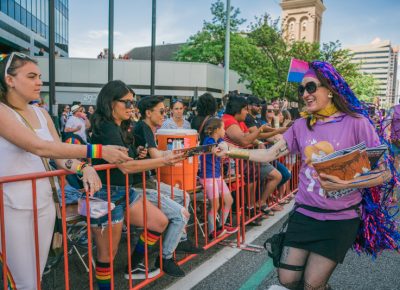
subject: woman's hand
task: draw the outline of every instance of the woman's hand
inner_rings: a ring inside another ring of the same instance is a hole
[[[171,152],[170,154],[166,154],[163,158],[163,166],[170,166],[175,165],[173,164],[183,161],[185,158],[186,160],[185,154],[184,152],[176,153],[178,152],[170,151]]]
[[[147,155],[148,151],[147,148],[146,148],[143,146],[138,146],[137,149],[138,158],[140,159],[144,159]]]
[[[267,125],[269,124],[265,124],[261,126],[260,129],[261,132],[264,133],[274,132],[275,130],[275,129],[269,126]]]
[[[229,149],[229,147],[227,143],[226,142],[222,142],[217,145],[219,146],[214,147],[212,151],[213,153],[214,154],[219,157],[226,157],[227,153]]]
[[[95,169],[91,166],[86,166],[82,171],[83,175],[82,180],[84,187],[86,193],[87,191],[91,197],[95,192],[96,192],[101,189],[102,185],[102,183]]]
[[[321,173],[320,175],[319,173],[319,181],[323,189],[328,192],[331,191],[335,191],[349,188],[349,181],[345,180],[343,180],[335,176]]]
[[[112,164],[119,164],[132,160],[132,158],[128,156],[128,149],[124,147],[120,146],[112,145],[102,146],[102,159],[103,159]]]

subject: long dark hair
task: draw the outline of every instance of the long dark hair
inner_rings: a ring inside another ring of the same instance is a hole
[[[112,115],[113,107],[113,102],[122,98],[131,92],[135,96],[134,91],[130,88],[123,82],[119,80],[114,80],[109,82],[104,86],[102,88],[98,96],[96,105],[96,109],[95,113],[91,116],[92,132],[96,135],[100,135],[101,125],[104,122],[109,121],[115,123],[114,119]],[[123,135],[123,139],[126,144],[131,144],[134,142],[133,135],[129,131],[131,120],[123,120],[120,127]]]
[[[205,93],[199,97],[197,104],[197,108],[198,116],[206,117],[207,116],[213,116],[216,114],[217,110],[217,103],[215,98],[209,93]]]
[[[332,101],[336,108],[341,112],[345,113],[345,114],[355,118],[359,118],[361,116],[360,115],[353,111],[348,107],[348,105],[343,99],[337,92],[337,89],[333,86],[331,85],[330,81],[323,76],[318,70],[315,70],[316,75],[322,86],[328,89],[333,96]],[[307,125],[308,129],[312,131],[313,130],[311,124],[310,125],[311,120],[311,116],[307,118]]]
[[[17,72],[16,74],[17,69],[21,68],[22,67],[26,64],[30,62],[31,63],[37,64],[37,61],[26,55],[19,53],[18,54],[14,54],[13,58],[7,70],[7,74],[12,76],[16,76]],[[0,102],[14,108],[9,102],[7,98],[8,87],[5,81],[5,68],[8,61],[12,54],[10,54],[0,62]]]

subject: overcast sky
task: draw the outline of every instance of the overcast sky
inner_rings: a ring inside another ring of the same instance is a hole
[[[327,10],[324,12],[321,38],[322,42],[334,41],[339,40],[344,46],[371,43],[374,39],[389,40],[394,44],[400,44],[400,1],[396,0],[323,0]],[[107,47],[108,11],[108,0],[69,0],[69,33],[70,57],[95,57],[103,48]],[[190,35],[194,34],[202,28],[203,21],[211,19],[210,6],[216,0],[157,0],[157,43],[174,43],[186,41]],[[114,50],[116,55],[124,53],[135,47],[151,45],[151,0],[115,0],[115,26]],[[281,16],[280,0],[231,0],[231,5],[241,10],[240,16],[248,21],[243,26],[244,30],[254,18],[267,12],[275,19]]]

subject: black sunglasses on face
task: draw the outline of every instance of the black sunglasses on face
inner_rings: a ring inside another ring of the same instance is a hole
[[[160,109],[158,112],[162,115],[164,115],[166,113],[165,109]],[[151,110],[154,111],[158,111],[156,110]]]
[[[125,100],[119,99],[121,100],[117,100],[117,101],[125,104],[125,108],[128,109],[134,106],[135,102],[131,100]]]
[[[252,104],[252,106],[258,107],[262,107],[261,106],[260,104]]]
[[[273,113],[273,109],[267,109],[268,114],[269,113]]]
[[[318,84],[312,81],[307,83],[303,86],[304,85],[299,85],[298,87],[298,91],[299,97],[301,97],[303,96],[305,91],[306,91],[310,94],[315,93],[318,88],[322,86],[321,84]]]

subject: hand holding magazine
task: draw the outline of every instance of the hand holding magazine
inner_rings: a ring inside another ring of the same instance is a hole
[[[214,144],[210,144],[202,145],[194,147],[177,149],[174,149],[173,152],[182,153],[184,153],[184,157],[191,157],[196,155],[200,155],[204,153],[206,154],[208,153],[212,153],[214,148],[219,144],[215,143]]]

